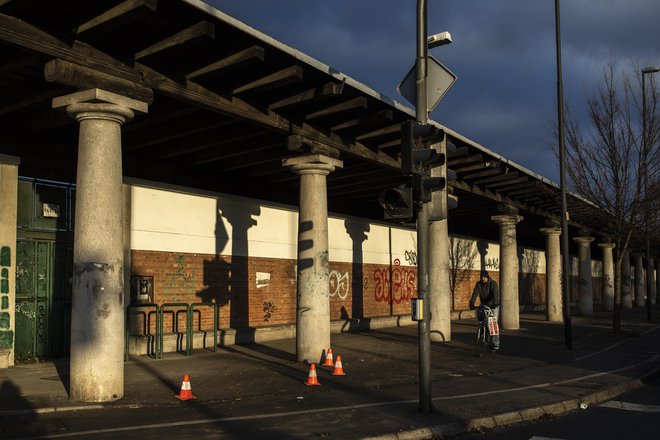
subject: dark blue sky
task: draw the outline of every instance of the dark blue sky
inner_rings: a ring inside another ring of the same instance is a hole
[[[491,150],[558,183],[558,165],[550,145],[556,144],[551,128],[556,120],[556,82],[554,0],[462,0],[448,1],[428,0],[428,34],[451,31],[454,43],[434,49],[430,52],[458,76],[458,80],[432,114],[432,118]],[[397,101],[410,105],[396,91],[396,86],[414,63],[416,34],[416,0],[205,0],[216,8],[338,70]],[[631,60],[643,66],[660,64],[660,0],[563,0],[561,4],[563,65],[565,98],[577,117],[583,117],[585,100],[602,76],[603,68],[611,59],[620,71],[631,73]]]

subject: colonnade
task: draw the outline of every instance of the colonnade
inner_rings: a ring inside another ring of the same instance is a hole
[[[79,136],[74,247],[73,293],[71,319],[70,395],[73,400],[92,402],[112,401],[121,398],[124,392],[124,256],[122,238],[123,231],[121,130],[123,125],[131,120],[136,112],[147,113],[147,103],[97,89],[91,89],[53,99],[53,107],[63,109],[79,123]],[[296,328],[296,349],[298,362],[318,363],[324,349],[330,347],[329,271],[328,246],[327,176],[344,164],[338,159],[320,154],[308,154],[284,160],[282,165],[300,176],[298,239],[298,270]],[[432,223],[430,234],[430,328],[433,341],[451,340],[451,305],[449,289],[449,240],[446,220]],[[501,328],[516,329],[520,326],[518,281],[519,277],[516,225],[525,219],[514,210],[490,217],[500,227],[500,258]],[[546,237],[546,280],[547,320],[562,321],[560,229],[554,226],[540,229]],[[579,247],[579,274],[578,293],[580,314],[593,314],[593,293],[590,246],[594,237],[575,237]],[[598,243],[603,255],[604,309],[611,310],[614,303],[612,243]],[[634,253],[635,305],[643,305],[644,298],[641,255]],[[622,300],[623,308],[632,307],[632,290],[624,286]],[[621,276],[625,284],[630,278],[630,267],[625,257]],[[660,259],[655,266],[660,270]]]

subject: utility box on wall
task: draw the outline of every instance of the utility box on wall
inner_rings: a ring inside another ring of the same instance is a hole
[[[131,276],[131,303],[153,303],[153,276]]]

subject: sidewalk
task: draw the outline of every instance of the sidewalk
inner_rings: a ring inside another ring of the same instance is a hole
[[[17,366],[0,372],[0,426],[9,421],[8,417],[24,414],[45,415],[67,411],[91,411],[108,408],[208,408],[203,414],[217,414],[211,409],[220,407],[223,420],[261,420],[260,432],[275,423],[279,434],[286,428],[286,438],[302,438],[318,431],[317,435],[341,438],[430,438],[455,434],[473,429],[486,429],[576,410],[582,404],[595,404],[642,385],[641,380],[657,374],[660,366],[660,307],[654,306],[654,322],[647,323],[645,308],[623,311],[623,334],[615,337],[611,331],[611,313],[598,312],[590,318],[573,317],[573,351],[564,347],[563,324],[546,323],[542,313],[521,314],[521,330],[503,331],[501,351],[478,358],[474,346],[476,323],[473,319],[453,321],[453,341],[432,344],[432,395],[436,413],[427,417],[416,412],[419,393],[417,327],[410,326],[360,333],[332,335],[333,353],[341,356],[346,376],[331,376],[330,369],[317,366],[320,387],[305,387],[309,366],[295,362],[295,339],[219,348],[217,353],[197,350],[191,358],[174,352],[159,360],[144,357],[133,358],[125,364],[125,397],[119,401],[105,404],[86,404],[68,400],[68,360]],[[182,403],[172,397],[178,393],[183,374],[189,374],[196,400]],[[282,417],[296,421],[281,427]],[[342,424],[326,423],[340,419]]]

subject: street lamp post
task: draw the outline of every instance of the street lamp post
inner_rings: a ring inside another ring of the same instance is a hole
[[[650,246],[650,229],[649,225],[650,215],[650,210],[648,196],[648,162],[647,114],[646,95],[645,78],[646,74],[656,73],[660,71],[660,67],[647,67],[641,70],[642,80],[642,146],[644,153],[644,184],[645,206],[645,235],[646,247],[647,269],[646,303],[647,307],[647,319],[650,323],[652,319],[651,290],[653,281],[653,269],[651,261]]]
[[[560,11],[560,4],[559,0],[555,0],[556,55],[557,73],[557,94],[558,116],[558,126],[560,169],[561,209],[561,242],[562,264],[562,296],[564,328],[565,343],[567,348],[572,349],[572,340],[570,304],[570,270],[568,228],[568,218],[566,188],[566,173],[565,169],[566,155],[564,140],[564,119],[563,88],[561,54]]]

